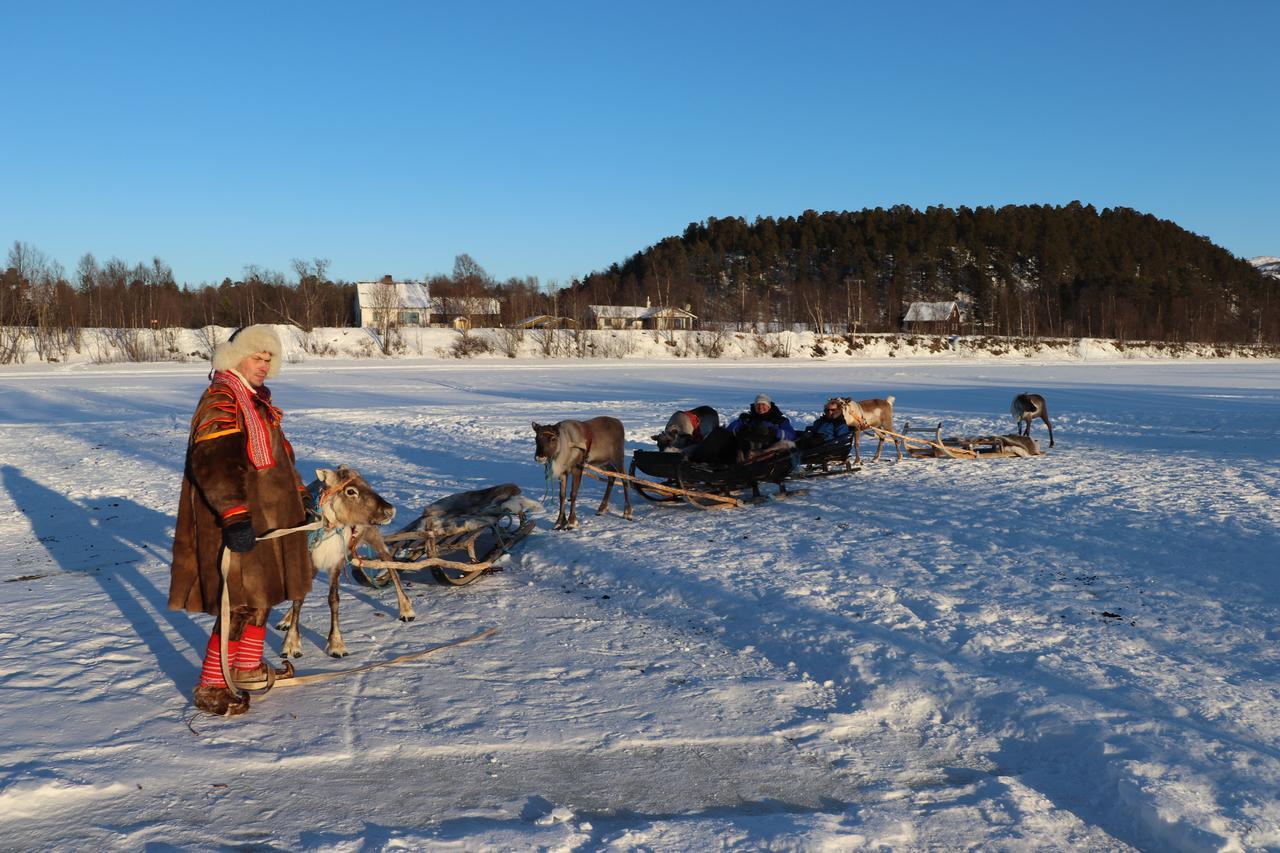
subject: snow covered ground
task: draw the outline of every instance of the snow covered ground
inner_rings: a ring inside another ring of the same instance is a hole
[[[548,516],[501,572],[462,589],[414,581],[415,623],[398,623],[392,593],[344,587],[346,660],[323,656],[327,611],[318,593],[304,612],[302,673],[352,667],[496,627],[494,637],[419,660],[323,684],[274,690],[232,721],[194,714],[188,699],[211,620],[166,610],[167,567],[187,421],[206,378],[203,364],[15,366],[0,371],[0,849],[306,848],[311,849],[1117,849],[1280,849],[1280,465],[1280,372],[1275,361],[1084,362],[870,359],[854,362],[426,360],[287,364],[273,386],[303,470],[354,464],[409,519],[430,499],[502,480],[543,495],[529,422],[613,413],[626,424],[630,449],[642,448],[674,409],[705,403],[732,415],[762,389],[806,422],[830,393],[898,397],[899,422],[946,423],[948,433],[1011,432],[1008,403],[1019,390],[1046,394],[1059,443],[1046,457],[975,462],[883,461],[854,474],[813,481],[804,496],[716,514],[638,503],[635,522],[591,515],[601,485],[587,480],[581,527],[553,533]]]

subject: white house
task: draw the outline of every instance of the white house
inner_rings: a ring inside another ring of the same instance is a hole
[[[377,281],[356,281],[359,322],[362,327],[379,328],[389,323],[402,326],[425,326],[430,323],[432,306],[427,285],[423,282],[393,280],[391,276],[385,276]]]

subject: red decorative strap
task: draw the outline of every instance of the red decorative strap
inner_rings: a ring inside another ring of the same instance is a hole
[[[691,421],[692,433],[691,437],[693,442],[700,441],[702,437],[700,433],[700,418],[692,411],[684,412]]]
[[[228,371],[219,371],[214,373],[212,385],[221,385],[227,388],[234,396],[246,427],[247,437],[247,449],[250,460],[257,470],[274,467],[275,461],[271,446],[268,422],[257,409],[252,399],[253,395],[243,382],[236,376]],[[269,402],[269,391],[264,401],[272,418],[276,418],[278,411]]]

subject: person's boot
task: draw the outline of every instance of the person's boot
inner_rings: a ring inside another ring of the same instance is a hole
[[[237,716],[245,713],[249,707],[249,697],[246,693],[237,698],[226,686],[198,685],[193,692],[193,701],[196,708],[207,713],[222,716]]]
[[[232,668],[232,678],[238,688],[242,690],[269,690],[277,679],[286,679],[294,677],[295,671],[291,662],[284,660],[282,668],[275,668],[271,666],[264,660],[260,660],[256,667],[246,669]]]

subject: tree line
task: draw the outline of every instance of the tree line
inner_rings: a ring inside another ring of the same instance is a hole
[[[1182,342],[1280,343],[1280,310],[1274,281],[1205,238],[1164,220],[1123,207],[1101,210],[1075,202],[1065,206],[931,207],[923,211],[906,206],[772,218],[710,218],[564,288],[541,286],[535,276],[496,281],[468,254],[457,256],[452,273],[427,277],[432,297],[498,298],[506,326],[539,314],[568,317],[585,327],[590,304],[687,306],[706,325],[802,324],[819,331],[897,332],[910,301],[960,301],[968,332],[1010,336],[1096,337]],[[173,270],[159,257],[133,264],[114,257],[103,263],[86,253],[71,273],[34,246],[15,241],[0,277],[0,363],[11,360],[24,334],[34,337],[37,350],[63,347],[79,328],[140,329],[236,327],[254,323],[291,323],[303,328],[357,325],[354,283],[330,279],[328,259],[294,260],[288,274],[249,265],[238,278],[192,287],[177,284]]]
[[[100,263],[92,253],[83,255],[72,273],[37,247],[17,240],[10,249],[0,280],[0,364],[16,361],[24,340],[31,340],[39,358],[59,357],[75,346],[81,329],[136,330],[243,326],[258,323],[290,323],[308,332],[317,327],[344,327],[358,324],[355,283],[330,278],[328,259],[294,259],[289,274],[249,264],[238,278],[193,287],[178,284],[172,268],[159,257],[134,264],[115,257]],[[553,307],[556,298],[531,277],[496,281],[467,254],[457,256],[452,274],[434,274],[426,280],[433,296],[466,298],[489,295],[498,298],[503,310],[501,322],[514,322]],[[118,341],[128,349],[125,335]]]
[[[1246,262],[1172,222],[1122,207],[1101,210],[1075,202],[1064,206],[1031,205],[916,209],[906,206],[772,218],[709,218],[573,285],[586,302],[642,304],[645,297],[690,309],[703,320],[747,324],[767,322],[799,323],[814,327],[897,332],[910,301],[960,301],[968,331],[1000,335],[1258,343],[1280,342],[1280,313],[1275,284]]]

